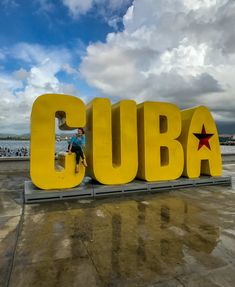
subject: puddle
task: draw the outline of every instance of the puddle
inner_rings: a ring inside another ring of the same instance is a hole
[[[183,193],[175,191],[173,195],[163,194],[139,198],[103,200],[97,201],[95,206],[79,205],[70,210],[47,212],[35,216],[31,218],[31,214],[25,214],[26,220],[20,238],[16,256],[18,262],[37,263],[60,259],[63,272],[63,260],[66,260],[66,265],[69,271],[68,260],[73,259],[86,258],[95,269],[105,286],[120,286],[121,282],[129,282],[131,286],[147,286],[153,284],[158,280],[174,278],[180,274],[189,273],[206,272],[225,265],[227,261],[232,262],[233,253],[235,232],[230,226],[225,226],[224,220],[219,220],[222,213],[230,217],[225,219],[230,222],[234,214],[232,208],[226,209],[218,196],[215,204],[209,200],[210,205],[204,201],[203,192],[194,192],[192,198],[189,193],[186,198]],[[212,254],[219,244],[229,252]],[[212,200],[216,200],[211,191]],[[83,201],[83,203],[90,203],[90,201]]]

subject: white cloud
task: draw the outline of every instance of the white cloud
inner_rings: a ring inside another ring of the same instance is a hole
[[[62,0],[62,3],[68,8],[70,13],[73,18],[79,18],[80,15],[84,15],[85,14],[94,8],[96,9],[96,14],[103,16],[103,17],[108,24],[116,29],[117,29],[117,23],[121,21],[118,15],[116,15],[121,8],[130,6],[130,5],[133,0]]]
[[[79,92],[72,83],[65,83],[58,78],[58,73],[62,72],[71,75],[78,76],[78,71],[72,67],[73,61],[72,52],[62,48],[54,47],[44,47],[39,45],[24,43],[20,43],[9,49],[5,49],[5,54],[8,58],[20,60],[22,63],[22,67],[12,73],[10,73],[4,70],[0,71],[0,92],[1,98],[0,102],[1,118],[0,117],[1,132],[7,131],[16,133],[27,132],[29,131],[29,125],[31,109],[34,100],[40,95],[46,93],[62,93],[66,94],[79,95]]]
[[[28,63],[37,64],[41,63],[47,59],[49,59],[53,62],[58,63],[60,64],[65,63],[71,60],[71,53],[67,49],[59,47],[45,47],[38,44],[31,44],[23,42],[15,45],[10,49],[9,48],[8,56],[25,62]]]
[[[201,9],[205,8],[209,8],[213,6],[217,6],[215,5],[219,2],[216,0],[185,0],[183,1],[185,6],[190,10],[197,10],[203,8]],[[225,3],[226,1],[226,0],[224,1],[219,1]]]
[[[78,17],[78,16],[86,13],[91,9],[93,2],[93,0],[62,0],[64,5],[68,8],[73,17]]]
[[[132,4],[128,9],[126,13],[123,18],[123,22],[125,26],[127,26],[129,21],[132,21],[133,15],[133,10],[134,6]]]
[[[135,0],[123,18],[124,32],[112,33],[108,35],[105,43],[96,43],[88,46],[87,53],[83,58],[80,68],[81,73],[89,84],[99,89],[104,96],[135,99],[139,101],[148,100],[158,100],[174,102],[184,108],[200,104],[204,104],[209,107],[220,121],[235,121],[235,84],[234,80],[235,68],[235,21],[235,1],[231,0],[148,0]]]
[[[19,68],[21,69],[15,71],[13,74],[14,75],[16,79],[21,80],[26,80],[28,77],[29,76],[29,72],[26,72],[28,71],[22,68]]]
[[[0,73],[0,91],[1,99],[0,104],[1,116],[0,120],[1,132],[3,132],[5,127],[10,125],[14,127],[14,125],[25,115],[19,114],[17,112],[17,107],[19,103],[19,99],[15,96],[15,91],[23,88],[23,86],[22,82],[14,78],[10,75],[8,75],[4,73]]]
[[[62,68],[67,74],[72,75],[77,75],[78,77],[78,71],[72,67],[67,63],[65,64],[64,64]]]
[[[51,12],[53,11],[55,7],[53,3],[49,0],[37,0],[35,1],[39,4],[40,8],[39,7],[39,12],[43,12],[46,13]]]
[[[114,16],[109,19],[107,19],[107,21],[108,25],[116,30],[118,30],[118,25],[121,21],[122,23],[122,18],[117,16]]]
[[[21,82],[17,80],[12,78],[11,75],[7,75],[3,73],[1,73],[0,76],[0,88],[1,94],[2,96],[2,92],[5,88],[6,89],[10,91],[14,90],[15,89],[21,88],[22,86]]]

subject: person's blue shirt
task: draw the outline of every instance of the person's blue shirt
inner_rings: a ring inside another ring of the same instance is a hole
[[[79,146],[83,148],[85,147],[85,137],[83,134],[81,137],[73,136],[71,139],[70,144],[72,144],[72,146]]]

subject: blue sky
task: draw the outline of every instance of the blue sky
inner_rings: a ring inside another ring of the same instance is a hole
[[[235,1],[230,0],[39,0],[0,0],[0,111],[0,133],[18,133],[29,132],[31,106],[34,100],[42,93],[63,93],[78,96],[87,103],[95,96],[108,97],[114,102],[124,99],[134,99],[137,103],[149,100],[171,102],[176,104],[182,109],[204,104],[211,110],[221,132],[235,132],[235,83],[234,79],[235,67]]]
[[[81,56],[85,54],[87,45],[100,41],[104,42],[108,33],[115,32],[124,28],[121,21],[117,22],[115,27],[111,26],[103,16],[116,17],[121,19],[130,5],[132,1],[126,1],[114,11],[104,11],[97,14],[96,7],[92,6],[85,14],[72,15],[70,9],[59,0],[49,1],[7,0],[3,0],[1,4],[0,15],[0,41],[2,50],[8,51],[21,43],[26,43],[30,45],[39,45],[48,49],[66,49],[72,56],[71,68],[76,69],[79,65],[81,60]],[[92,97],[98,91],[94,88],[86,84],[86,81],[73,77],[64,71],[60,71],[56,74],[60,82],[70,83],[79,89],[80,93],[88,94]],[[34,63],[17,58],[17,60],[9,54],[4,60],[1,68],[10,73],[22,69],[30,69]]]
[[[1,34],[0,38],[1,44],[5,46],[12,45],[18,42],[22,42],[39,43],[43,45],[57,45],[61,46],[72,47],[76,41],[81,40],[86,46],[89,42],[104,41],[107,34],[113,30],[100,16],[90,12],[85,15],[81,15],[78,20],[70,16],[69,11],[60,1],[51,1],[50,6],[46,7],[43,6],[43,2],[35,1],[22,0],[20,1],[8,1],[2,2],[2,6],[0,12],[0,27]]]

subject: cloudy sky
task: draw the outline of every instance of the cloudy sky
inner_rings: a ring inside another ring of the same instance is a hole
[[[108,97],[114,102],[124,99],[135,99],[138,103],[147,100],[171,102],[176,104],[182,109],[204,104],[212,111],[219,128],[220,133],[235,132],[235,0],[30,0],[0,0],[0,133],[19,133],[29,132],[29,122],[32,103],[42,93],[64,93],[78,96],[87,103],[94,97]]]

